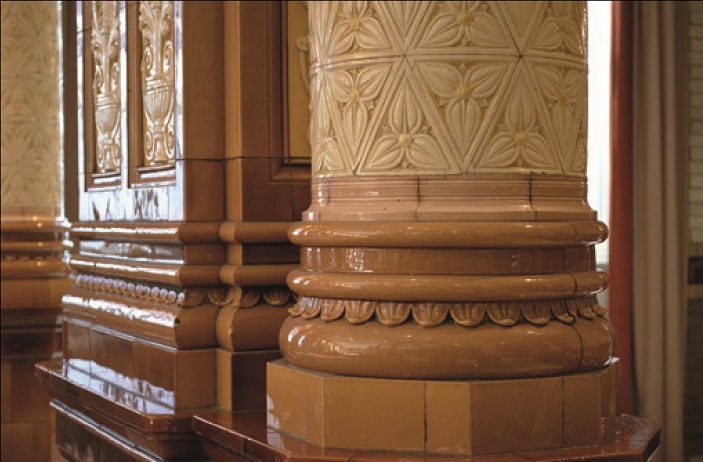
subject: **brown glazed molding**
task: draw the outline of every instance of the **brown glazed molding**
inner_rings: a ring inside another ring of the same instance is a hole
[[[577,461],[646,462],[660,443],[660,430],[655,424],[639,417],[624,415],[618,418],[615,435],[613,439],[594,446],[504,454],[499,456],[460,457],[425,453],[394,453],[322,448],[266,427],[266,415],[262,413],[233,414],[220,411],[205,411],[196,413],[193,418],[193,429],[202,443],[204,451],[213,462],[240,462],[247,459],[306,462],[328,461],[333,462],[369,462],[373,461],[398,462],[445,462],[449,460],[459,462],[480,462],[487,461],[502,462],[555,461],[566,462]]]
[[[219,243],[218,231],[220,225],[216,222],[193,223],[179,222],[152,222],[140,223],[118,222],[107,223],[93,222],[77,222],[72,227],[71,232],[72,238],[115,240],[123,242],[177,243],[187,244],[192,243]]]
[[[65,237],[70,226],[67,221],[59,220],[52,221],[46,220],[40,221],[24,220],[12,221],[8,220],[1,223],[2,239],[0,245],[0,263],[2,279],[40,279],[65,278],[68,272],[68,268],[65,262],[68,250],[72,247],[72,243]]]
[[[343,317],[352,324],[359,324],[374,320],[386,326],[396,326],[411,320],[423,327],[436,327],[450,320],[463,327],[475,327],[487,321],[503,327],[510,327],[520,322],[527,322],[536,326],[543,326],[554,320],[570,325],[575,323],[578,317],[589,321],[606,315],[606,310],[598,304],[596,297],[526,301],[480,302],[409,302],[325,299],[309,297],[303,297],[288,311],[292,316],[310,319],[319,317],[328,322],[337,320]]]
[[[305,247],[332,247],[343,246],[405,248],[425,247],[434,248],[457,247],[493,248],[586,246],[603,242],[607,236],[607,228],[602,222],[592,221],[545,221],[539,222],[501,221],[394,222],[388,220],[376,222],[305,222],[293,224],[289,229],[289,237],[294,244]]]
[[[430,328],[409,322],[390,327],[377,322],[354,324],[341,319],[330,322],[317,318],[289,317],[283,325],[279,339],[281,350],[287,361],[300,368],[315,371],[365,377],[430,379],[488,379],[536,377],[593,370],[607,366],[612,359],[614,332],[607,318],[598,316],[591,320],[581,318],[572,325],[554,321],[542,326],[520,321],[508,328],[489,321],[469,329],[449,321]]]
[[[579,176],[532,174],[526,175],[515,174],[447,175],[411,176],[407,175],[313,178],[311,186],[312,192],[312,202],[310,208],[302,215],[305,221],[438,221],[507,221],[573,220],[578,221],[594,220],[597,214],[588,206],[586,192],[586,179]]]
[[[492,277],[494,276],[396,275],[376,274],[370,275],[358,274],[318,273],[299,270],[295,270],[288,275],[288,286],[295,292],[303,296],[316,296],[326,298],[340,297],[341,298],[397,301],[479,301],[534,300],[588,296],[604,290],[607,286],[607,273],[599,272],[547,275],[511,276]]]
[[[314,371],[378,378],[486,379],[536,377],[594,370],[607,366],[612,359],[614,332],[595,295],[607,288],[608,274],[596,270],[594,246],[608,236],[605,224],[583,217],[577,220],[565,215],[558,221],[499,221],[496,215],[489,221],[400,221],[392,214],[381,222],[365,215],[358,221],[309,221],[292,226],[289,231],[290,240],[302,247],[301,267],[288,274],[288,287],[300,297],[290,311],[292,316],[284,323],[279,340],[284,357],[294,366]],[[362,190],[355,195],[350,189],[351,198],[339,198],[339,209],[352,210],[366,199],[373,203],[377,197]],[[390,179],[390,186],[401,188],[403,180]]]

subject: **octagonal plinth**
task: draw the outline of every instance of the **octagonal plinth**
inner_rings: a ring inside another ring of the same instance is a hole
[[[301,370],[283,361],[269,362],[267,371],[268,389],[267,422],[269,427],[324,448],[418,452],[460,455],[483,455],[601,444],[614,436],[616,421],[616,386],[620,363],[616,360],[604,369],[573,375],[527,379],[471,381],[403,380],[352,377]]]

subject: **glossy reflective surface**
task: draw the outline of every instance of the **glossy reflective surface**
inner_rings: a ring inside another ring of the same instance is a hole
[[[264,413],[252,413],[235,415],[215,411],[196,413],[193,419],[193,428],[203,444],[204,452],[215,462],[239,462],[250,459],[306,462],[351,462],[374,461],[417,462],[430,461],[443,462],[456,461],[477,462],[576,461],[593,461],[646,462],[659,444],[660,435],[658,427],[649,421],[636,417],[624,415],[618,419],[615,439],[597,446],[479,457],[454,457],[413,453],[398,454],[349,450],[325,449],[266,428],[266,419]]]
[[[608,364],[612,356],[612,329],[607,321],[600,318],[591,321],[580,319],[572,326],[553,322],[543,327],[522,323],[508,328],[489,324],[468,328],[449,323],[436,327],[424,328],[411,322],[392,327],[388,327],[376,322],[354,325],[344,319],[328,322],[318,319],[288,318],[281,329],[280,346],[285,358],[294,365],[306,369],[355,376],[401,378],[439,378],[448,379],[471,378],[505,378],[545,376],[601,368]],[[577,326],[583,323],[593,327],[585,334],[600,333],[596,337],[584,340]]]

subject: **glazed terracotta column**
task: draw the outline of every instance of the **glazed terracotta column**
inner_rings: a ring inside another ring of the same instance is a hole
[[[61,32],[61,10],[59,2],[2,2],[1,8],[2,60],[1,183],[2,187],[0,212],[2,236],[1,314],[3,407],[2,428],[2,456],[17,459],[21,455],[32,460],[50,460],[53,426],[49,411],[49,397],[34,377],[34,362],[61,355],[61,335],[58,323],[61,295],[69,286],[65,261],[67,224],[63,209],[63,162],[61,120],[62,102],[60,90],[62,84],[60,36]]]
[[[312,204],[289,235],[301,248],[301,267],[288,275],[289,287],[300,296],[279,336],[285,361],[269,366],[269,426],[324,446],[474,454],[484,454],[599,443],[614,430],[613,333],[605,311],[594,297],[607,286],[607,275],[595,270],[594,245],[606,238],[607,231],[586,201],[587,74],[585,3],[497,2],[310,2],[311,89],[313,165]],[[284,381],[294,382],[300,378],[302,399],[310,408],[290,408],[282,397]],[[308,417],[313,408],[324,415],[319,427]],[[592,413],[576,410],[586,401]]]

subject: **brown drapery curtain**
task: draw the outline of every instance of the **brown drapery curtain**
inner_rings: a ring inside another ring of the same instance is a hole
[[[632,251],[633,224],[632,219],[632,36],[633,3],[628,1],[615,1],[612,3],[611,68],[610,151],[611,151],[610,216],[609,272],[610,278],[609,296],[610,318],[616,332],[616,356],[621,359],[620,411],[626,413],[631,412],[632,366]]]
[[[687,152],[687,48],[686,43],[688,6],[686,2],[613,2],[613,42],[611,146],[612,187],[611,191],[610,294],[611,317],[618,336],[617,353],[623,360],[621,396],[623,410],[648,418],[662,426],[662,444],[654,460],[684,461],[683,430],[685,347],[685,167]]]

